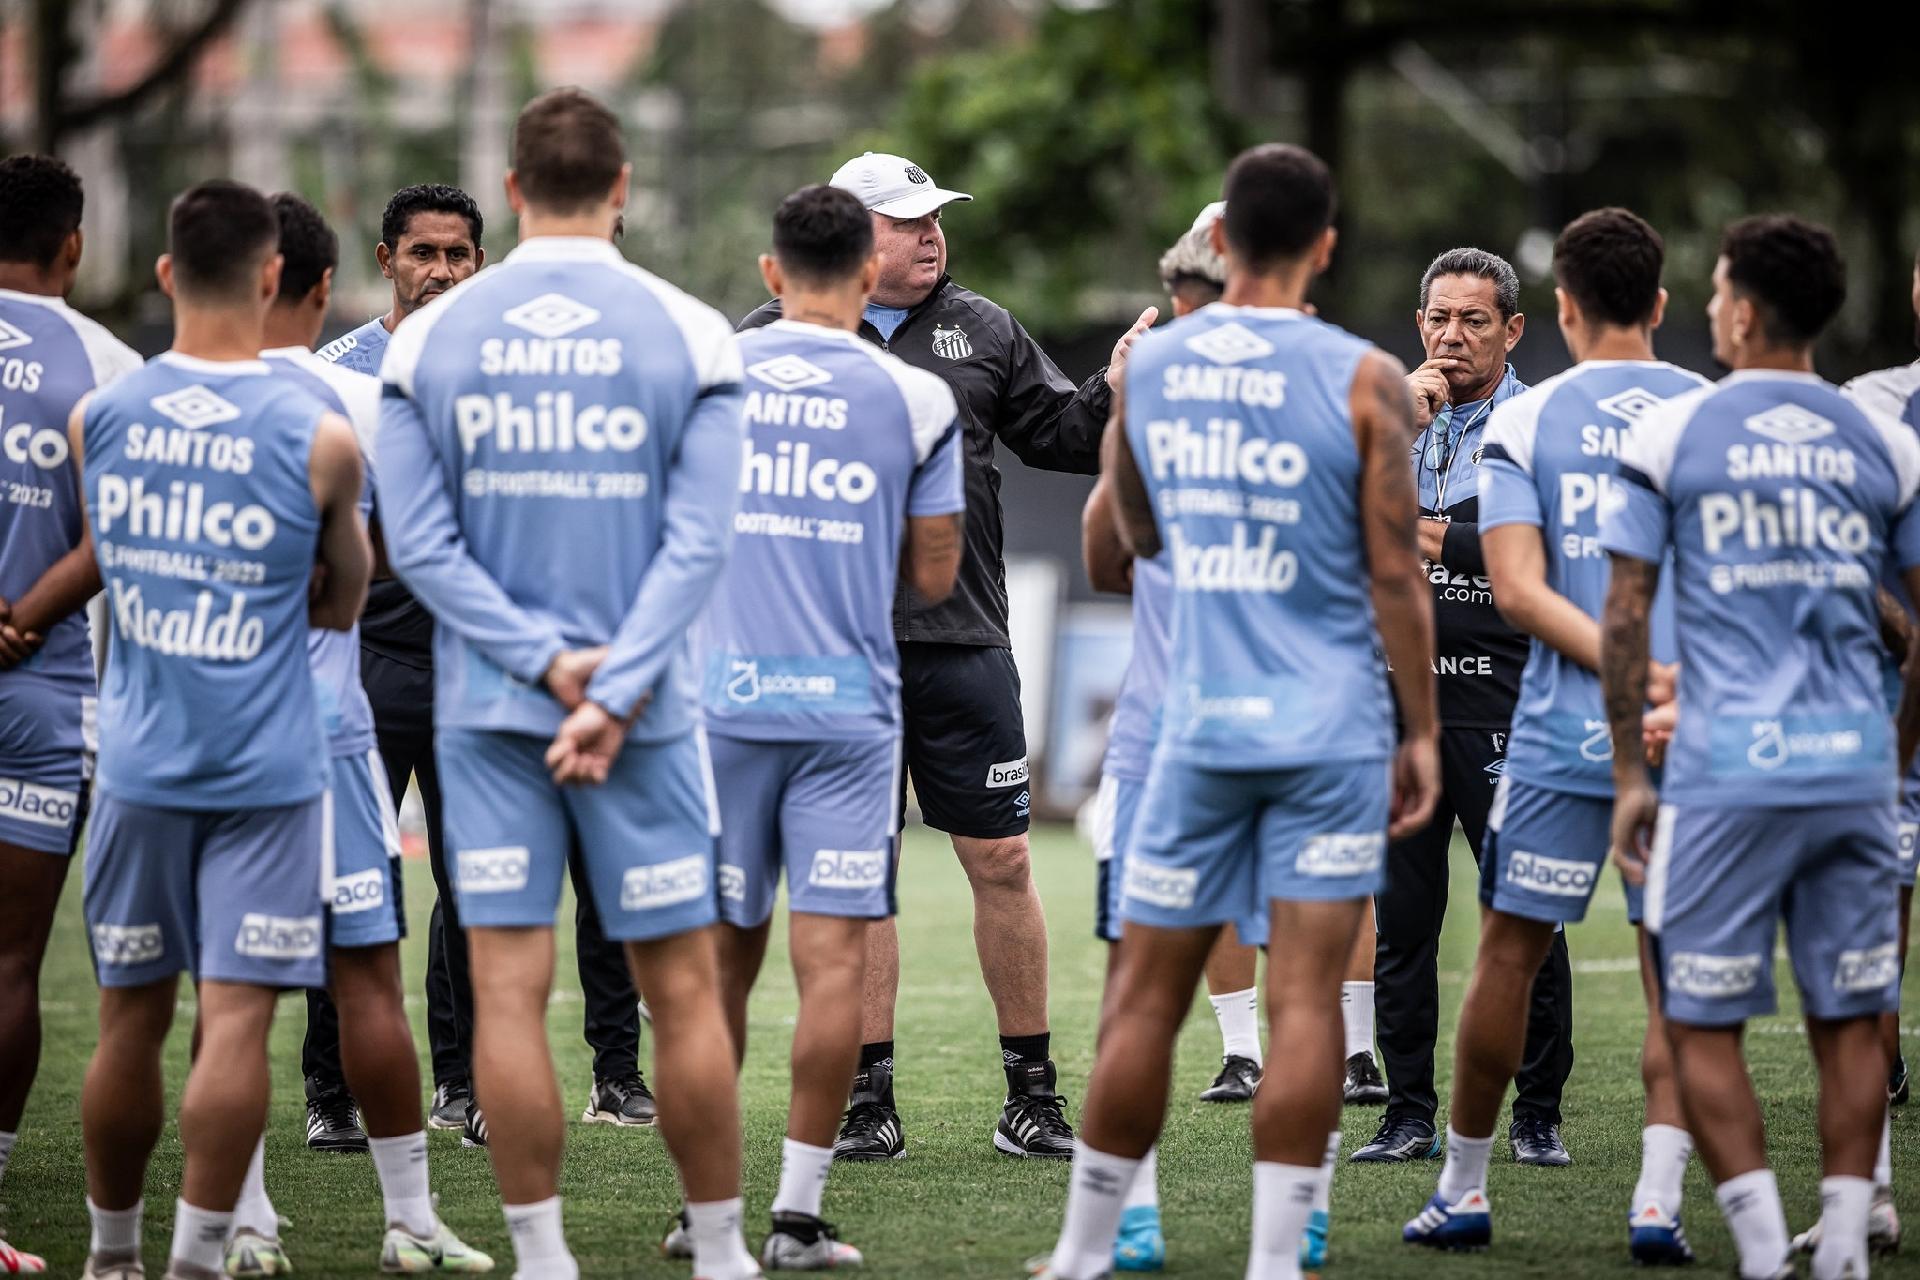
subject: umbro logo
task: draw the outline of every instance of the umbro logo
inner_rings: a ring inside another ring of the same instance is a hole
[[[1832,434],[1837,429],[1833,422],[1798,405],[1785,403],[1746,419],[1743,425],[1749,430],[1782,444],[1792,446],[1803,445]]]
[[[784,392],[790,392],[832,381],[831,373],[798,356],[788,353],[748,366],[745,372],[752,377],[770,384]]]
[[[1237,322],[1229,322],[1187,339],[1185,343],[1187,348],[1217,364],[1229,365],[1269,356],[1274,350],[1273,345]]]
[[[1630,423],[1635,422],[1665,402],[1662,398],[1640,387],[1636,386],[1598,401],[1597,406],[1601,411]]]
[[[199,429],[234,420],[242,415],[239,408],[202,385],[194,384],[154,398],[149,402],[152,408],[186,429]]]
[[[553,339],[563,337],[600,320],[602,313],[559,293],[547,293],[506,311],[502,316],[503,321],[542,338]]]
[[[4,320],[0,320],[0,352],[30,345],[33,340],[31,336],[20,329]]]

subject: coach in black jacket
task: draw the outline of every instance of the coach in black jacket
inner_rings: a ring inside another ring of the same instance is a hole
[[[905,757],[927,825],[948,832],[974,892],[976,943],[986,984],[995,1005],[1008,1093],[993,1141],[1006,1154],[1070,1159],[1073,1133],[1065,1121],[1049,1054],[1046,933],[1041,903],[1031,878],[1027,837],[1030,803],[1019,677],[1010,651],[996,439],[1031,467],[1091,475],[1098,472],[1100,441],[1128,347],[1155,317],[1150,310],[1116,345],[1111,367],[1075,389],[1007,310],[950,280],[940,208],[970,196],[938,187],[923,170],[900,157],[868,153],[841,167],[831,182],[856,194],[873,214],[881,276],[860,329],[861,337],[949,383],[965,426],[966,549],[953,595],[937,606],[921,602],[903,580],[897,589],[893,623],[900,641]],[[841,1159],[888,1159],[905,1153],[892,1091],[894,1006],[898,987],[898,936],[890,919],[869,930],[864,1048],[850,1107],[834,1154]],[[782,319],[777,299],[746,317],[740,328],[754,328]]]

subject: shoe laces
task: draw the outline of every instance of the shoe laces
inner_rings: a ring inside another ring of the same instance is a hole
[[[1067,1139],[1072,1138],[1072,1130],[1065,1120],[1064,1111],[1067,1099],[1064,1095],[1052,1093],[1022,1093],[1009,1098],[1007,1104],[1010,1110],[1028,1115],[1046,1136]]]
[[[1544,1146],[1553,1145],[1555,1141],[1554,1126],[1542,1117],[1534,1116],[1515,1117],[1509,1134],[1512,1141]]]
[[[1393,1114],[1389,1113],[1383,1117],[1370,1145],[1386,1142],[1398,1138],[1404,1133],[1410,1131],[1416,1122],[1413,1117]]]
[[[636,1070],[605,1079],[599,1082],[601,1089],[622,1104],[631,1096],[648,1093],[642,1075]]]
[[[877,1101],[863,1101],[854,1102],[843,1116],[842,1136],[849,1138],[867,1138],[877,1132],[893,1115],[892,1109]]]
[[[341,1092],[324,1095],[310,1101],[309,1105],[313,1113],[330,1129],[353,1128],[356,1124],[355,1105],[350,1095]]]

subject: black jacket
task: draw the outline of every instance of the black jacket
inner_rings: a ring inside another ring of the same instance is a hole
[[[1112,403],[1104,369],[1076,390],[1007,310],[942,276],[927,299],[910,311],[889,342],[863,320],[859,336],[917,367],[938,374],[953,391],[965,429],[966,547],[953,594],[943,603],[930,606],[918,600],[905,580],[897,588],[894,613],[896,639],[1010,648],[999,477],[994,444],[996,437],[1027,465],[1042,469],[1092,475],[1098,473],[1100,441]],[[760,327],[781,317],[777,298],[748,315],[739,326],[742,330]]]

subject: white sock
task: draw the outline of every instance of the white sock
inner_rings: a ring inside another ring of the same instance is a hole
[[[1342,984],[1341,1004],[1345,1043],[1345,1057],[1349,1059],[1361,1053],[1372,1055],[1375,1031],[1374,982],[1349,981]]]
[[[1330,1212],[1331,1189],[1341,1149],[1341,1131],[1336,1129],[1330,1132],[1321,1168],[1321,1177],[1316,1187],[1312,1205],[1314,1211],[1325,1214]]]
[[[1876,1187],[1892,1189],[1892,1164],[1890,1140],[1891,1134],[1891,1114],[1890,1109],[1883,1116],[1883,1123],[1879,1149],[1874,1169],[1873,1180]]]
[[[126,1259],[138,1260],[140,1256],[144,1200],[138,1200],[131,1208],[123,1210],[105,1210],[94,1204],[89,1197],[87,1204],[91,1227],[90,1252],[95,1258],[107,1261]]]
[[[814,1146],[789,1138],[784,1139],[781,1169],[777,1193],[772,1206],[772,1213],[795,1213],[820,1217],[822,1198],[833,1156],[831,1148]]]
[[[430,1239],[437,1234],[439,1225],[430,1194],[427,1139],[424,1130],[411,1134],[387,1138],[369,1137],[369,1146],[381,1188],[386,1220],[389,1225],[399,1225],[419,1239]]]
[[[170,1253],[170,1259],[218,1274],[225,1274],[225,1248],[232,1222],[232,1213],[207,1210],[190,1205],[182,1199],[176,1201],[176,1217]]]
[[[1677,1215],[1681,1207],[1685,1171],[1692,1152],[1691,1136],[1681,1127],[1663,1124],[1652,1124],[1643,1127],[1643,1155],[1639,1177],[1633,1192],[1631,1211],[1637,1214],[1652,1202],[1669,1216]]]
[[[1298,1280],[1300,1274],[1298,1255],[1313,1200],[1323,1172],[1320,1166],[1307,1167],[1255,1161],[1254,1167],[1254,1193],[1251,1236],[1245,1280]]]
[[[546,1200],[518,1205],[502,1205],[516,1255],[518,1280],[577,1280],[579,1269],[565,1242],[562,1224],[561,1198],[556,1195]]]
[[[1249,1059],[1257,1065],[1263,1064],[1257,1019],[1258,993],[1257,987],[1241,991],[1209,996],[1222,1034],[1224,1056],[1237,1056]]]
[[[232,1226],[233,1231],[249,1230],[269,1239],[278,1239],[278,1218],[264,1185],[264,1134],[254,1147],[234,1211]]]
[[[1865,1278],[1869,1273],[1867,1240],[1868,1220],[1873,1194],[1872,1180],[1853,1176],[1827,1176],[1821,1181],[1821,1234],[1812,1262],[1813,1280],[1841,1280],[1848,1277]]]
[[[686,1204],[688,1228],[694,1251],[693,1274],[703,1280],[738,1280],[759,1274],[758,1265],[744,1243],[742,1198],[736,1197],[728,1200]]]
[[[1493,1141],[1492,1135],[1482,1138],[1469,1138],[1461,1136],[1449,1125],[1446,1132],[1446,1148],[1445,1161],[1437,1189],[1439,1195],[1447,1203],[1457,1203],[1470,1191],[1484,1189]]]
[[[1158,1209],[1157,1166],[1157,1144],[1150,1148],[1138,1165],[1124,1205],[1126,1210],[1144,1207]]]
[[[1741,1276],[1757,1280],[1774,1276],[1788,1260],[1791,1248],[1783,1209],[1775,1177],[1771,1169],[1761,1168],[1728,1180],[1717,1187],[1716,1196],[1738,1250]]]
[[[17,1141],[17,1133],[0,1131],[0,1180],[4,1179],[5,1171],[12,1151]]]
[[[1067,1204],[1061,1234],[1052,1258],[1052,1271],[1063,1280],[1087,1280],[1110,1273],[1113,1265],[1113,1249],[1126,1198],[1142,1161],[1099,1152],[1076,1137]]]

